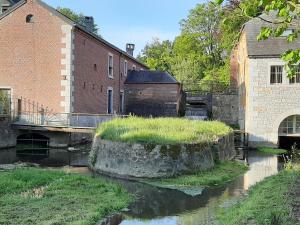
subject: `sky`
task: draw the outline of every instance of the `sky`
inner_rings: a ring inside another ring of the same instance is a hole
[[[100,35],[109,42],[124,50],[125,50],[126,43],[133,43],[136,45],[135,56],[142,50],[147,43],[151,42],[153,38],[159,38],[161,41],[166,39],[173,40],[180,32],[180,28],[179,21],[187,17],[189,10],[195,7],[197,3],[201,3],[202,0],[44,0],[46,3],[55,8],[59,6],[70,8],[76,12],[81,12],[87,16],[93,16],[100,29]]]

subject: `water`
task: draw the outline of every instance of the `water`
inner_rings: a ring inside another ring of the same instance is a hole
[[[276,175],[283,165],[279,161],[277,156],[262,155],[255,152],[250,152],[248,160],[250,167],[249,171],[242,176],[224,186],[205,189],[200,196],[193,197],[185,194],[179,191],[173,190],[161,189],[138,183],[132,183],[123,184],[129,192],[136,194],[139,199],[129,207],[129,211],[124,214],[127,219],[122,221],[121,225],[189,225],[212,224],[215,220],[214,212],[219,207],[227,207],[235,204],[242,195],[244,195],[249,188],[258,182],[269,176]]]
[[[149,185],[137,182],[103,177],[105,179],[121,184],[129,192],[135,195],[136,199],[123,214],[124,218],[120,225],[191,225],[212,224],[215,222],[215,211],[220,207],[227,207],[236,203],[247,191],[253,185],[269,176],[277,174],[283,166],[278,157],[269,155],[264,155],[254,152],[249,152],[248,161],[250,168],[244,175],[225,185],[206,189],[203,190],[202,194],[194,197],[177,190],[172,190],[154,187]],[[0,150],[0,164],[7,164],[22,161],[38,163],[47,167],[71,165],[72,166],[82,166],[86,165],[88,152],[69,152],[66,150],[50,150],[49,158],[31,158],[17,157],[15,148],[7,150]],[[69,172],[73,172],[88,175],[93,174],[85,167],[63,167]],[[118,223],[110,225],[119,225]]]
[[[35,163],[40,165],[44,167],[60,167],[68,165],[69,166],[87,166],[88,162],[88,151],[81,151],[71,152],[66,149],[50,149],[49,152],[49,156],[32,156],[18,155],[17,153],[17,149],[15,148],[10,148],[12,149],[8,149],[0,150],[0,164],[12,164],[18,162],[22,162]]]

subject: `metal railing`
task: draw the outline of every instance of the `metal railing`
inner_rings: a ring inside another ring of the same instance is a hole
[[[96,128],[102,123],[111,120],[115,118],[122,118],[127,116],[112,114],[98,114],[76,113],[58,113],[46,114],[42,112],[41,113],[31,112],[21,112],[21,114],[14,114],[13,119],[13,123],[19,125],[32,125],[41,126],[64,127],[69,127],[92,128]]]

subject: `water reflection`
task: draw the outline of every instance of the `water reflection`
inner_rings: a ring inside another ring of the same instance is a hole
[[[67,165],[74,166],[87,166],[88,160],[88,151],[72,152],[67,151],[67,149],[50,149],[49,151],[49,155],[47,156],[33,156],[19,155],[18,156],[17,151],[14,147],[10,149],[0,150],[0,164],[10,164],[18,162],[23,162],[36,163],[41,165],[42,166],[55,167],[59,167]]]
[[[267,177],[276,174],[281,169],[282,164],[278,162],[277,156],[262,155],[255,152],[250,152],[248,160],[250,167],[248,172],[244,175],[222,187],[209,188],[203,191],[202,195],[194,197],[189,196],[179,191],[154,188],[147,185],[127,183],[126,182],[121,185],[125,186],[131,193],[138,195],[138,200],[128,208],[131,210],[127,213],[128,218],[121,223],[121,225],[147,225],[151,224],[162,225],[189,225],[212,224],[215,220],[214,213],[217,207],[228,207],[237,202],[238,198],[242,195],[253,185]]]

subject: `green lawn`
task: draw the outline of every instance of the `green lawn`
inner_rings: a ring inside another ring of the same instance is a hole
[[[104,123],[97,129],[96,134],[103,139],[127,142],[137,142],[159,144],[163,144],[198,143],[214,141],[218,138],[226,135],[232,131],[232,129],[221,122],[213,121],[198,121],[176,118],[152,118],[148,119],[136,117],[130,117],[124,119],[118,118]]]
[[[267,147],[261,147],[257,149],[259,150],[258,151],[262,153],[271,154],[273,154],[278,155],[287,153],[288,151],[283,149],[279,149]]]
[[[127,206],[131,198],[120,186],[110,183],[98,178],[94,179],[90,177],[34,168],[26,168],[5,172],[0,172],[0,225],[65,225],[69,224],[76,225],[93,225],[102,218]]]
[[[298,223],[293,223],[291,219],[291,209],[290,207],[293,200],[288,193],[291,189],[292,185],[300,178],[300,171],[298,167],[293,169],[287,169],[274,176],[270,177],[254,186],[249,192],[247,197],[235,206],[223,210],[219,212],[218,220],[220,225],[245,225],[249,224],[264,225],[295,225]]]
[[[245,165],[240,163],[229,161],[231,162],[226,162],[218,164],[211,170],[203,171],[196,173],[192,175],[185,175],[174,178],[162,179],[150,181],[146,181],[146,183],[156,186],[170,186],[170,185],[178,187],[202,187],[220,185],[232,180],[237,177],[246,172],[249,168]]]

